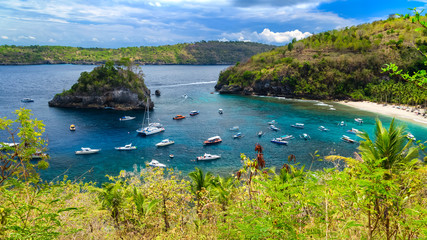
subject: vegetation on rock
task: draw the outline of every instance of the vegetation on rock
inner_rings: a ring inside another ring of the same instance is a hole
[[[258,43],[240,42],[236,42],[203,41],[201,42],[161,46],[155,47],[131,47],[115,49],[99,48],[90,48],[55,46],[22,46],[6,45],[0,46],[0,64],[58,64],[62,63],[83,64],[102,64],[108,61],[117,61],[123,58],[128,58],[132,61],[138,64],[234,64],[239,61],[243,61],[258,53],[264,52],[273,48],[273,46]]]
[[[287,45],[270,51],[253,56],[249,61],[237,64],[221,73],[216,87],[217,91],[223,88],[224,92],[229,92],[230,86],[237,86],[233,92],[238,92],[248,94],[275,95],[321,99],[346,99],[380,101],[409,104],[424,104],[427,97],[427,92],[422,88],[406,81],[398,75],[391,76],[380,69],[391,62],[399,66],[405,72],[412,73],[421,70],[425,70],[425,56],[420,52],[427,52],[427,29],[415,31],[417,26],[401,18],[390,18],[390,19],[346,28],[341,30],[334,30],[313,35],[300,41],[293,41]]]

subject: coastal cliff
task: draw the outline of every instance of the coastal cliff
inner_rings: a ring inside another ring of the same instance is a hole
[[[149,108],[150,109],[154,108],[154,103],[150,99],[150,92],[145,85],[142,72],[135,73],[136,67],[128,62],[123,67],[115,66],[113,62],[107,62],[106,64],[95,68],[91,73],[83,72],[78,80],[78,82],[71,87],[71,89],[57,95],[48,103],[50,107],[77,108],[113,109],[120,110],[136,110]]]
[[[415,72],[419,70],[425,70],[425,56],[419,53],[427,51],[427,31],[415,31],[417,26],[401,18],[391,19],[351,27],[340,30],[334,30],[313,35],[299,41],[294,40],[287,45],[262,53],[252,56],[248,61],[235,64],[221,72],[215,88],[220,94],[264,95],[297,98],[333,100],[337,99],[366,100],[378,102],[396,102],[415,105],[424,103],[426,96],[426,91],[396,75],[390,76],[389,72],[381,71],[387,68],[386,64],[394,63],[405,72]],[[408,92],[412,94],[403,94]]]

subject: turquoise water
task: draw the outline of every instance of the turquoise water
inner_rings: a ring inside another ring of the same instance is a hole
[[[85,180],[101,182],[106,180],[105,175],[116,175],[122,170],[132,171],[135,166],[145,166],[145,162],[155,159],[184,173],[192,171],[196,166],[217,174],[228,174],[237,171],[241,167],[240,152],[255,158],[254,146],[257,142],[263,146],[267,166],[280,168],[290,154],[294,154],[300,164],[310,166],[314,169],[332,166],[325,162],[312,161],[311,154],[318,150],[321,156],[332,154],[351,156],[357,149],[357,145],[343,142],[339,139],[343,134],[356,138],[345,131],[353,127],[373,134],[376,114],[366,112],[329,102],[291,100],[267,97],[250,97],[219,94],[212,92],[220,71],[228,66],[142,66],[146,83],[153,93],[157,88],[162,92],[160,97],[153,96],[155,110],[149,114],[151,119],[162,123],[166,129],[163,133],[146,137],[138,136],[135,131],[141,125],[145,111],[134,111],[126,112],[110,110],[93,110],[50,108],[47,103],[55,94],[71,87],[77,80],[82,71],[91,71],[95,66],[75,65],[40,65],[36,66],[0,66],[0,117],[14,118],[13,111],[21,107],[31,108],[35,116],[46,124],[46,138],[49,142],[50,168],[41,173],[43,178],[49,180],[65,172],[72,180],[84,174]],[[427,128],[410,123],[397,121],[407,126],[417,139],[427,140]],[[273,144],[269,140],[289,133],[297,137],[286,146]],[[211,162],[195,162],[195,158],[206,153],[221,154],[222,158]],[[93,155],[77,155],[73,153],[81,147],[102,148],[101,152]],[[222,136],[223,142],[212,146],[203,146],[203,140],[216,135]],[[130,143],[137,146],[137,150],[126,152],[115,151],[113,147],[122,146]],[[155,144],[166,138],[174,140],[175,144],[157,149]],[[237,124],[244,137],[239,139],[233,139],[233,132],[228,129]],[[270,120],[277,120],[280,131],[275,133],[267,128]],[[136,116],[135,120],[121,122],[117,119],[125,115]],[[297,122],[304,123],[306,129],[296,129],[289,126]],[[312,140],[306,141],[298,138],[301,133],[308,133]],[[35,103],[21,103],[20,98],[29,97],[34,99]],[[178,121],[171,118],[178,114],[186,115],[186,119]],[[357,117],[364,118],[364,124],[360,126],[353,121]],[[330,128],[330,132],[322,132],[317,129],[321,125]],[[0,131],[0,141],[8,141],[6,133]],[[379,116],[386,126],[390,123],[391,118]],[[200,114],[192,117],[188,116],[191,110],[199,110]],[[69,131],[69,124],[75,124],[77,129],[74,133]],[[347,127],[337,127],[339,121],[347,121]],[[261,130],[266,133],[260,139],[256,134]],[[223,115],[218,114],[218,108],[225,110]],[[174,154],[174,158],[170,159],[168,154]],[[337,110],[330,110],[331,106]]]

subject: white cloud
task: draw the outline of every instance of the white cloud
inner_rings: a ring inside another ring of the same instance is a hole
[[[100,42],[99,41],[98,39],[94,37],[93,39],[92,37],[92,41],[96,42]]]
[[[303,33],[297,29],[293,31],[281,32],[273,32],[266,28],[258,35],[258,36],[268,42],[280,43],[289,42],[294,38],[298,40],[305,38],[312,35],[311,33],[307,32]]]
[[[32,36],[28,36],[29,39],[35,40],[36,38]]]
[[[47,41],[51,43],[53,43],[57,41],[51,38]]]
[[[148,4],[153,7],[161,7],[162,6],[160,2],[154,2],[156,3],[150,2]]]
[[[7,36],[1,36],[2,39],[9,39],[9,37]]]

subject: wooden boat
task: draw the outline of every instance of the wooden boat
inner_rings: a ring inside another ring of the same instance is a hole
[[[218,143],[222,142],[222,138],[221,140],[220,136],[215,136],[210,138],[208,138],[205,142],[204,140],[204,145],[209,145]]]
[[[341,138],[342,140],[348,143],[355,143],[358,141],[356,141],[345,135],[344,134]]]

